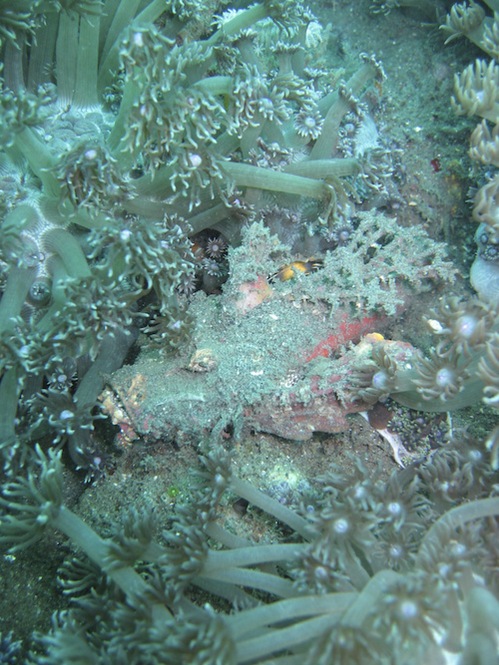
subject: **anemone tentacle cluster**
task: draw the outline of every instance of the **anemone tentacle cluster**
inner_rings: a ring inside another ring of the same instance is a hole
[[[352,385],[354,396],[371,404],[389,395],[404,406],[425,411],[449,411],[478,403],[482,400],[489,406],[496,407],[498,379],[495,358],[497,334],[499,326],[499,314],[496,307],[478,298],[463,301],[451,296],[442,300],[438,308],[432,311],[426,320],[429,331],[434,335],[435,342],[428,353],[424,354],[417,350],[401,358],[394,357],[383,340],[374,344],[369,361],[359,364],[354,374]]]
[[[50,527],[70,537],[81,553],[65,562],[58,578],[71,604],[54,618],[50,632],[39,639],[44,652],[35,663],[71,663],[71,653],[84,654],[84,662],[111,662],[120,656],[125,641],[127,663],[187,662],[238,665],[279,660],[283,662],[365,664],[401,661],[412,663],[457,656],[467,664],[494,652],[499,619],[497,595],[497,534],[491,534],[486,522],[499,515],[499,501],[494,490],[494,475],[483,449],[465,437],[434,451],[429,460],[409,470],[395,472],[385,481],[374,478],[359,460],[352,461],[350,472],[334,465],[315,481],[313,505],[303,515],[265,494],[233,472],[229,454],[218,443],[205,441],[192,504],[178,508],[173,522],[158,541],[156,516],[132,510],[116,533],[104,539],[63,503],[61,453],[36,451],[27,475],[7,484],[1,499],[0,541],[8,543],[14,553],[39,541]],[[224,496],[229,492],[256,506],[288,529],[285,541],[253,543],[226,530],[222,523]],[[196,592],[203,591],[203,604],[196,604]],[[222,598],[225,609],[213,609]]]
[[[489,0],[485,0],[484,6],[473,0],[454,4],[441,27],[448,36],[447,42],[459,37],[465,37],[478,46],[490,59],[479,58],[454,77],[454,95],[451,101],[454,108],[458,114],[481,117],[482,121],[476,127],[471,136],[469,153],[471,158],[484,165],[497,168],[499,164],[497,156],[497,134],[499,123],[499,101],[497,94],[499,75],[497,60],[499,53],[499,24],[497,4]],[[477,256],[471,270],[471,284],[483,299],[495,303],[499,303],[499,257],[497,253],[497,240],[499,221],[497,192],[498,182],[497,174],[489,170],[487,174],[488,181],[478,189],[474,199],[473,217],[479,224],[475,237],[478,248]],[[488,7],[493,13],[492,17],[487,10]]]
[[[187,300],[198,287],[213,293],[226,278],[225,247],[237,240],[241,223],[272,206],[286,211],[311,200],[316,212],[307,230],[321,238],[347,209],[353,182],[370,155],[345,158],[337,148],[338,130],[347,112],[360,113],[362,94],[384,77],[380,63],[364,55],[358,70],[335,88],[320,55],[322,27],[302,2],[269,0],[236,9],[227,2],[129,2],[125,0],[80,0],[76,2],[35,1],[0,5],[1,94],[0,99],[0,289],[0,406],[2,422],[8,423],[0,447],[7,465],[15,466],[11,445],[19,436],[27,446],[44,432],[58,446],[62,439],[75,439],[74,423],[85,422],[91,433],[68,447],[81,467],[86,438],[89,446],[104,375],[113,369],[102,350],[115,339],[114,370],[120,366],[144,322],[166,349],[185,344],[191,329]],[[60,407],[63,394],[49,386],[53,367],[70,361],[74,367],[67,397],[72,409]],[[189,237],[205,232],[205,258],[197,257]],[[297,243],[307,233],[298,217],[292,230]],[[35,412],[42,403],[48,425],[41,428]],[[85,401],[74,397],[85,381]],[[60,420],[71,411],[72,419]]]

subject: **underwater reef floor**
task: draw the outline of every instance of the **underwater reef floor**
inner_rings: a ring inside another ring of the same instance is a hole
[[[416,13],[394,12],[387,16],[369,14],[369,0],[332,2],[318,2],[312,8],[324,24],[331,24],[330,54],[337,67],[356,60],[359,52],[375,53],[382,62],[387,76],[383,89],[382,131],[400,152],[400,198],[391,202],[391,213],[403,227],[421,226],[436,240],[451,241],[448,252],[462,274],[453,288],[457,295],[471,293],[466,277],[475,248],[470,239],[475,229],[465,202],[468,186],[466,149],[472,122],[455,117],[449,105],[453,76],[470,58],[460,45],[443,46],[444,38],[435,27],[425,27]],[[155,505],[160,522],[167,523],[177,503],[189,501],[189,471],[197,466],[197,449],[192,444],[192,428],[180,426],[190,418],[207,418],[196,425],[200,433],[217,425],[225,414],[217,410],[217,403],[227,410],[227,400],[216,400],[217,386],[210,386],[210,372],[186,370],[196,350],[212,349],[213,332],[208,325],[219,317],[220,296],[196,297],[207,321],[205,337],[179,359],[167,360],[169,371],[162,367],[160,351],[141,352],[137,361],[122,368],[110,382],[111,395],[123,397],[125,387],[137,397],[142,394],[140,416],[148,416],[139,429],[133,421],[129,430],[109,427],[108,434],[116,443],[109,471],[94,484],[83,487],[80,478],[65,470],[67,504],[103,536],[110,534],[113,524],[121,524],[127,508]],[[348,415],[348,426],[335,433],[316,432],[302,441],[259,428],[243,413],[232,412],[226,420],[240,416],[244,425],[236,433],[228,428],[224,435],[233,455],[233,465],[238,474],[285,504],[296,505],[307,497],[308,479],[316,477],[332,462],[350,471],[358,458],[375,475],[387,476],[398,466],[388,442],[359,414]],[[47,631],[52,613],[66,602],[55,587],[56,571],[69,549],[62,536],[57,549],[42,542],[35,548],[12,555],[4,555],[0,571],[0,612],[2,633],[15,628],[17,639],[27,639],[34,629]],[[234,353],[226,360],[224,380],[229,387],[232,378],[239,391],[260,391],[253,383],[241,382],[237,373],[258,372],[260,365],[268,371],[276,351],[288,358],[290,371],[297,367],[307,339],[319,343],[330,331],[330,322],[311,326],[312,316],[299,329],[292,311],[310,307],[310,303],[294,303],[285,297],[261,305],[265,313],[279,317],[268,331],[255,323],[255,330],[247,330],[242,315],[232,333],[238,342],[230,346]],[[392,339],[424,345],[421,319],[435,303],[435,294],[423,293],[408,297],[404,313],[383,322],[381,332]],[[258,541],[274,539],[277,527],[264,519],[249,522],[245,516],[246,507],[237,502],[225,506],[225,527]],[[481,407],[453,414],[453,427],[470,426],[481,432]],[[269,371],[264,395],[270,394],[273,381],[277,392],[285,374]],[[154,397],[140,392],[147,387],[147,381],[166,381],[155,386]],[[208,394],[193,393],[195,386],[203,385]],[[196,408],[196,400],[205,407],[209,399],[210,410]],[[128,406],[114,401],[109,408]],[[126,422],[115,414],[117,424]],[[170,422],[171,428],[159,426]],[[223,347],[217,350],[222,359]]]

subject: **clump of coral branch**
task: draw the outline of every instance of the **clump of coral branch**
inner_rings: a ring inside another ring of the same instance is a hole
[[[460,655],[463,663],[475,662],[471,657],[495,649],[495,632],[499,625],[496,563],[491,554],[497,551],[497,534],[486,525],[499,514],[499,502],[493,491],[493,474],[482,447],[465,438],[435,451],[423,465],[391,474],[387,481],[373,479],[359,460],[348,474],[334,466],[315,481],[317,500],[303,516],[266,495],[234,473],[227,452],[212,441],[203,456],[192,503],[178,509],[174,523],[156,540],[157,525],[152,515],[132,511],[114,536],[102,538],[65,505],[62,499],[62,469],[59,454],[35,452],[27,475],[6,485],[1,503],[0,537],[14,552],[38,541],[49,528],[66,534],[81,552],[64,565],[59,581],[72,606],[57,616],[49,633],[40,639],[38,663],[67,663],[76,652],[87,659],[114,660],[125,646],[127,663],[179,662],[215,662],[221,658],[224,664],[265,663],[270,659],[297,659],[309,665],[335,658],[335,662],[382,662],[402,658],[411,665],[434,656]],[[289,530],[286,542],[255,543],[228,532],[218,519],[228,492],[259,508]],[[203,590],[202,606],[196,602],[196,590]],[[222,608],[228,602],[234,609],[228,612]]]

